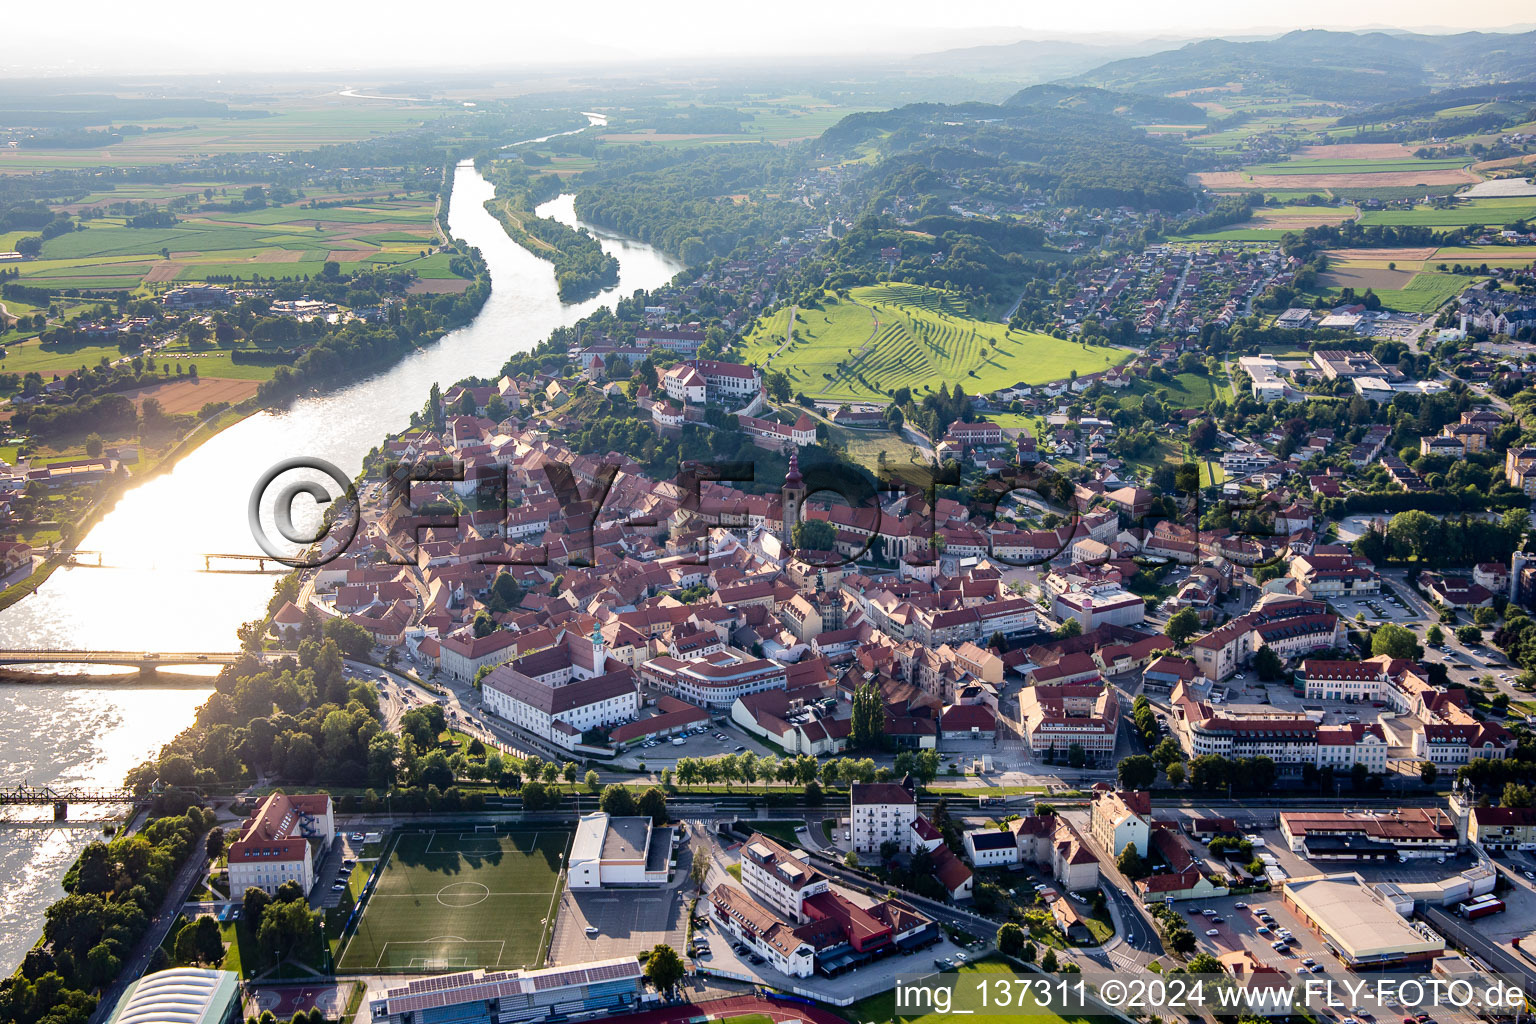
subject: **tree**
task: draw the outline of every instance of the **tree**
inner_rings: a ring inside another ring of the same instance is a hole
[[[1183,762],[1175,762],[1168,765],[1165,770],[1166,777],[1170,786],[1176,788],[1182,785],[1185,779],[1186,774]]]
[[[257,936],[259,943],[272,962],[277,963],[292,958],[308,962],[318,959],[321,946],[320,911],[310,911],[307,901],[302,898],[276,902],[267,909]]]
[[[225,845],[225,835],[222,827],[213,827],[208,833],[205,846],[205,852],[210,861],[216,860],[222,855]]]
[[[1415,660],[1423,653],[1414,634],[1404,627],[1388,623],[1378,627],[1372,637],[1371,646],[1372,656],[1386,655],[1394,659]]]
[[[1116,866],[1125,877],[1132,880],[1138,879],[1145,876],[1148,872],[1144,859],[1137,850],[1134,844],[1128,842],[1116,859]]]
[[[1266,644],[1260,647],[1254,657],[1254,667],[1260,680],[1266,682],[1279,681],[1284,675],[1284,665],[1278,654]]]
[[[598,793],[600,784],[599,777],[596,771],[589,769],[585,774],[583,781],[587,789],[593,793]]]
[[[1120,761],[1117,771],[1118,780],[1122,788],[1135,790],[1149,788],[1156,779],[1157,765],[1149,755],[1133,755]]]
[[[626,786],[619,784],[610,784],[603,789],[599,805],[601,810],[615,817],[634,816],[638,810],[632,793]]]
[[[850,868],[857,868],[859,865],[859,859],[857,853],[850,849],[845,855],[844,860],[845,865]]]
[[[1075,618],[1066,618],[1058,627],[1055,631],[1056,638],[1070,638],[1078,636],[1082,634],[1082,626],[1080,621]]]
[[[1504,787],[1500,799],[1500,806],[1508,808],[1527,808],[1533,806],[1533,791],[1530,786],[1511,782],[1507,782]]]
[[[1421,784],[1427,787],[1433,786],[1438,778],[1438,766],[1433,761],[1425,761],[1421,763],[1419,773]]]
[[[96,458],[100,456],[104,445],[104,441],[100,434],[92,433],[87,436],[85,443],[85,450],[87,455],[91,458]]]
[[[242,903],[242,914],[248,928],[254,932],[259,930],[265,910],[271,903],[271,897],[262,889],[255,887],[248,887],[243,894]]]
[[[894,860],[896,856],[900,851],[900,844],[893,840],[884,840],[880,846],[880,853],[881,859],[888,862]]]
[[[637,802],[638,813],[650,817],[654,825],[659,827],[665,824],[668,819],[668,811],[665,793],[659,787],[653,786],[646,789]]]
[[[1069,766],[1075,769],[1080,769],[1086,766],[1086,752],[1081,743],[1074,742],[1069,745],[1068,752],[1068,762]]]
[[[1444,632],[1438,624],[1433,624],[1426,630],[1425,639],[1426,643],[1432,646],[1438,647],[1444,644],[1445,640]]]
[[[708,876],[710,860],[709,852],[706,846],[700,844],[694,848],[689,873],[689,879],[696,891],[701,893]]]
[[[802,519],[795,524],[792,531],[793,545],[796,549],[808,551],[829,552],[835,551],[836,539],[836,531],[828,521],[816,519]]]
[[[685,975],[685,967],[680,957],[672,947],[664,943],[659,943],[651,949],[644,971],[645,976],[655,990],[665,996],[671,995]]]
[[[1022,928],[1017,923],[1009,922],[999,928],[996,937],[997,944],[999,951],[1008,956],[1017,957],[1023,952],[1026,936]]]
[[[1182,646],[1200,630],[1200,622],[1198,614],[1193,608],[1183,608],[1170,617],[1165,627],[1165,635],[1177,645]]]
[[[1057,972],[1059,968],[1059,963],[1055,949],[1048,948],[1040,961],[1040,965],[1041,969],[1049,973]]]
[[[853,748],[862,750],[879,748],[883,744],[884,730],[884,706],[879,687],[872,681],[864,683],[857,688],[852,699],[852,716],[850,741]]]
[[[194,945],[198,961],[210,964],[218,963],[224,957],[224,947],[218,922],[210,915],[203,915],[190,927],[194,934]]]
[[[1190,974],[1222,974],[1224,970],[1220,961],[1214,956],[1208,953],[1199,953],[1187,960],[1186,969]]]

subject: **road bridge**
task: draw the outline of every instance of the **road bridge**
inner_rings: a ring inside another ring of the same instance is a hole
[[[135,668],[148,675],[162,667],[196,665],[230,665],[242,657],[242,653],[226,651],[212,652],[103,651],[44,648],[0,648],[0,666],[31,664],[94,664]]]

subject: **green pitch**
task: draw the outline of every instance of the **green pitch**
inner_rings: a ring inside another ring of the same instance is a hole
[[[520,968],[541,966],[553,925],[571,831],[554,828],[507,833],[441,831],[400,834],[390,851],[383,872],[367,900],[355,932],[339,958],[340,973]]]

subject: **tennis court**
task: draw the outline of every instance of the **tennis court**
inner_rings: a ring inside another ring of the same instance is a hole
[[[553,927],[563,868],[572,833],[559,827],[506,833],[485,829],[398,833],[373,891],[367,897],[358,926],[339,958],[339,971],[354,973],[531,967],[541,965]]]

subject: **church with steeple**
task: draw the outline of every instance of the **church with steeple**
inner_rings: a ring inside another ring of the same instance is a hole
[[[798,450],[791,452],[787,474],[781,493],[781,521],[780,538],[788,548],[793,546],[793,527],[799,522],[802,507],[807,493],[805,483],[798,466]]]

